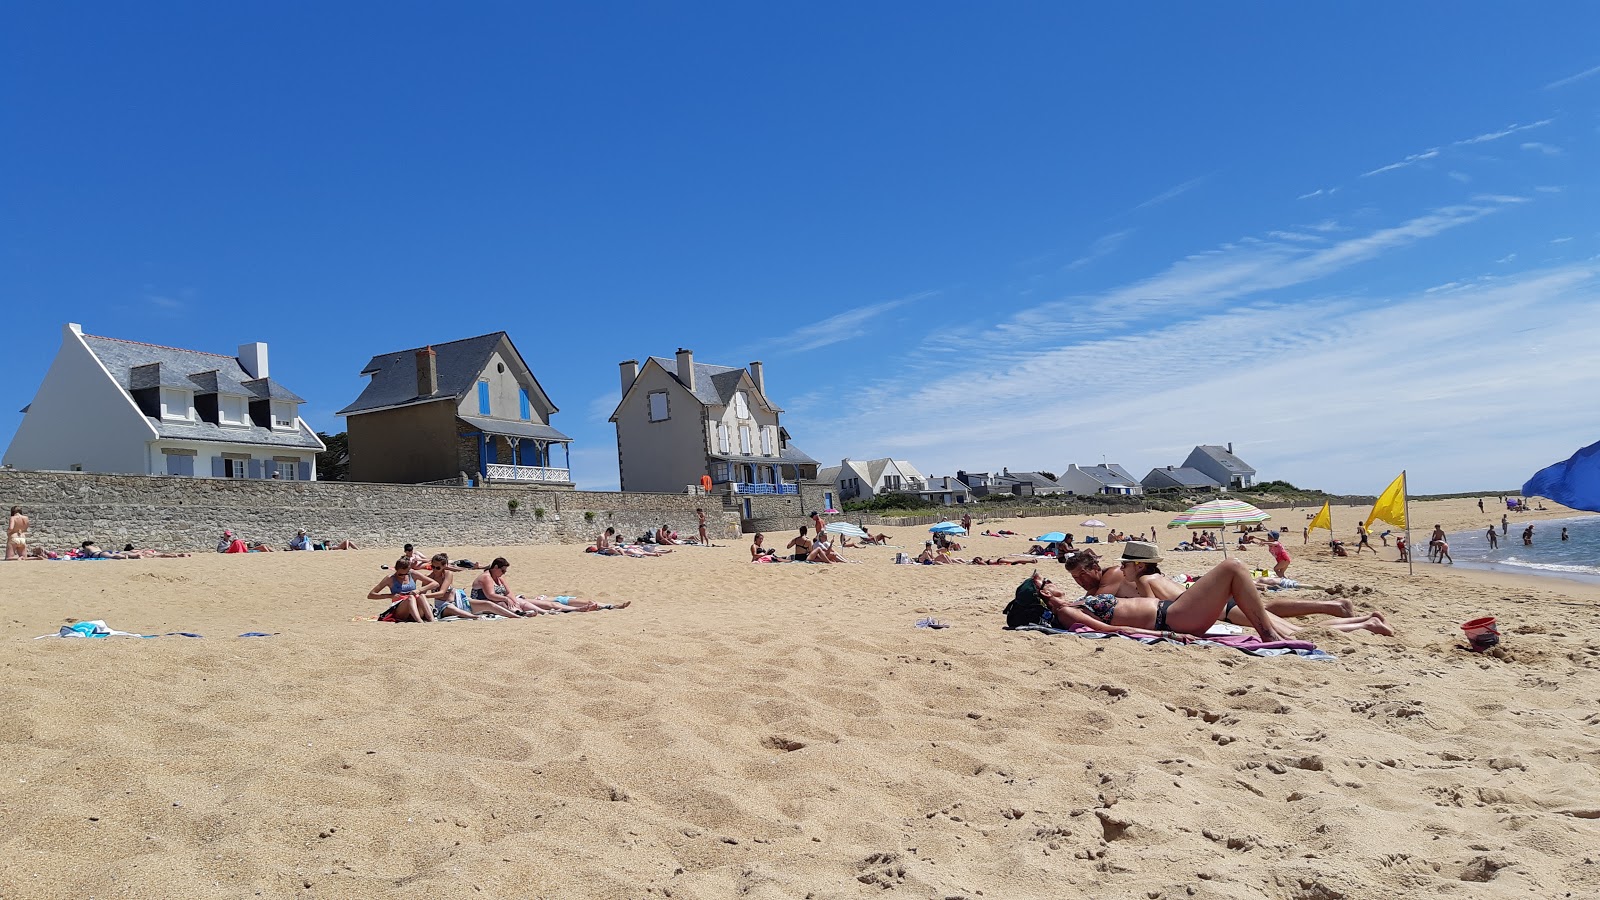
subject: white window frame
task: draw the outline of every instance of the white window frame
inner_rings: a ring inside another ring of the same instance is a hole
[[[750,418],[747,399],[745,391],[737,391],[734,396],[736,418],[743,420]]]
[[[752,455],[752,440],[751,429],[745,425],[741,425],[738,430],[739,432],[739,443],[741,455],[748,456]]]
[[[161,387],[160,392],[162,419],[181,421],[193,421],[193,393],[181,389]],[[172,412],[174,407],[181,408],[181,414]]]
[[[247,455],[241,454],[223,453],[224,478],[248,479],[248,466],[250,459]]]
[[[294,404],[287,401],[271,400],[269,406],[269,412],[272,430],[293,430],[296,426]],[[287,420],[280,420],[280,411],[287,412],[288,416]]]
[[[647,396],[647,419],[651,422],[667,421],[670,417],[670,397],[667,391],[651,391]],[[656,398],[660,397],[660,414],[658,417]]]
[[[246,398],[233,395],[218,395],[218,424],[228,426],[244,426],[250,424],[249,418],[248,403]]]
[[[274,457],[273,461],[278,464],[279,480],[288,481],[298,481],[298,467],[302,460],[295,457]]]
[[[725,423],[718,423],[717,428],[717,435],[719,452],[727,455],[730,451],[729,429]]]

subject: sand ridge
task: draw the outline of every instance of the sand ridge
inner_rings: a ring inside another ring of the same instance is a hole
[[[661,560],[601,559],[570,546],[442,548],[478,559],[506,554],[518,590],[636,602],[630,610],[501,622],[395,626],[366,621],[381,605],[364,599],[393,550],[7,566],[0,634],[3,762],[0,896],[831,897],[1167,897],[1582,896],[1600,891],[1599,653],[1593,639],[1594,587],[1419,564],[1414,578],[1380,545],[1380,559],[1338,560],[1292,539],[1296,578],[1373,586],[1356,604],[1382,609],[1401,632],[1395,638],[1308,631],[1338,661],[1262,660],[1229,651],[1005,633],[998,613],[1028,567],[893,567],[891,548],[852,551],[860,566],[750,565],[744,545],[683,549]],[[140,632],[196,631],[206,637],[32,642],[71,616]],[[1482,612],[1500,616],[1507,643],[1498,657],[1463,653],[1457,623]],[[1414,506],[1414,520],[1461,530],[1487,520],[1468,500]],[[1063,519],[984,522],[1026,533],[1084,530]],[[960,555],[1006,553],[1027,543],[979,536]],[[1168,570],[1201,572],[1221,554],[1170,554]],[[1130,532],[1170,517],[1101,517]],[[906,550],[921,544],[921,529],[887,529]],[[952,624],[943,631],[912,627],[929,614]],[[1334,512],[1342,535],[1359,511]],[[1293,533],[1303,509],[1276,517]]]

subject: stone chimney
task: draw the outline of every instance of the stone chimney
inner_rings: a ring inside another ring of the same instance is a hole
[[[64,327],[63,336],[69,333],[81,337],[83,333],[81,324],[75,323],[67,323]]]
[[[619,364],[620,368],[621,392],[625,395],[636,379],[638,375],[639,365],[637,360],[630,359],[623,361]]]
[[[760,361],[753,361],[747,366],[758,393],[765,397],[764,374],[763,363]]]
[[[438,393],[437,355],[431,345],[416,351],[416,358],[417,396],[422,397],[430,397]]]
[[[678,378],[692,394],[696,389],[693,362],[693,351],[681,348],[676,351],[676,365]]]
[[[241,344],[238,349],[238,359],[242,368],[254,379],[269,378],[268,355],[268,344],[260,342]]]

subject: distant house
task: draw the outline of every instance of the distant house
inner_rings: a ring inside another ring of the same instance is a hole
[[[1136,495],[1142,493],[1141,483],[1118,464],[1106,464],[1081,467],[1070,463],[1066,470],[1057,481],[1069,492],[1076,495],[1104,494],[1109,495]]]
[[[695,363],[691,350],[679,349],[674,360],[650,356],[641,367],[635,359],[620,363],[622,398],[609,420],[616,425],[621,490],[683,493],[688,486],[700,485],[702,476],[709,476],[714,486],[724,486],[736,493],[798,493],[796,481],[817,479],[817,461],[789,444],[789,436],[780,423],[780,410],[765,393],[763,364],[754,361],[746,368]]]
[[[971,503],[971,493],[967,486],[953,476],[935,476],[927,479],[925,485],[917,491],[918,496],[925,501],[947,506]]]
[[[926,484],[926,478],[907,461],[889,458],[861,461],[844,458],[840,465],[819,470],[816,479],[824,484],[834,485],[838,502],[869,500],[883,493],[916,493]]]
[[[1215,490],[1221,487],[1220,483],[1196,468],[1167,466],[1152,469],[1140,483],[1146,493],[1174,490]]]
[[[357,399],[336,414],[346,417],[351,481],[413,483],[445,480],[463,474],[484,476],[491,481],[522,482],[560,488],[572,488],[568,459],[571,439],[550,425],[550,417],[558,411],[504,331],[374,356],[360,372],[371,379]],[[553,449],[562,449],[560,465],[553,460]]]
[[[237,357],[82,334],[79,324],[64,325],[62,345],[3,457],[4,464],[21,469],[52,469],[104,473],[314,481],[316,455],[326,447],[297,414],[303,400],[270,377],[266,343],[241,344]]]
[[[1024,496],[1039,496],[1069,493],[1060,483],[1040,472],[1012,472],[1008,469],[1003,469],[1002,473],[991,478],[991,485],[1001,490]]]
[[[1256,471],[1234,455],[1231,442],[1225,446],[1211,445],[1197,445],[1182,465],[1200,470],[1219,484],[1233,489],[1249,487],[1254,483]]]

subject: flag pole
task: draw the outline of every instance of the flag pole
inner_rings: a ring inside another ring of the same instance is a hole
[[[1406,470],[1402,470],[1402,492],[1404,500],[1405,509],[1408,574],[1414,575],[1414,549],[1412,541],[1410,528],[1411,518],[1409,511],[1409,484]]]

